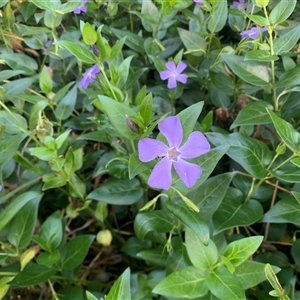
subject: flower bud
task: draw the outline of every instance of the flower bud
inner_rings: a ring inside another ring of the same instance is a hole
[[[67,207],[66,209],[66,213],[69,218],[74,219],[79,215],[79,212],[74,208],[72,203],[70,203]]]
[[[127,116],[129,115],[124,116],[126,117],[126,122],[128,126],[132,132],[137,133],[139,132],[139,128],[137,124],[131,119]]]
[[[97,233],[96,239],[98,243],[104,246],[110,246],[113,238],[111,232],[108,230],[102,230]]]
[[[96,44],[93,44],[92,46],[92,50],[95,55],[98,56],[99,56],[99,50]]]

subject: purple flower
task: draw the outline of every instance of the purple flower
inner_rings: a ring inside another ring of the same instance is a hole
[[[177,66],[177,68],[173,61],[170,61],[165,64],[165,65],[168,70],[160,72],[160,77],[163,81],[164,80],[168,79],[168,85],[167,85],[169,89],[176,88],[177,84],[176,80],[177,81],[178,81],[185,84],[187,81],[188,76],[185,74],[181,74],[182,72],[187,66],[184,62],[179,62]]]
[[[49,49],[51,45],[51,40],[48,40],[44,45],[45,49],[43,50],[43,54],[46,55],[49,50]]]
[[[255,40],[258,38],[260,32],[261,33],[267,31],[267,28],[265,27],[260,27],[262,28],[256,27],[254,27],[249,30],[244,31],[239,34],[243,37],[241,38],[249,38]]]
[[[203,1],[201,0],[193,0],[193,2],[199,5],[203,5]]]
[[[96,79],[96,74],[100,72],[100,70],[97,64],[94,65],[94,66],[90,68],[83,74],[83,78],[81,80],[79,84],[79,88],[83,87],[85,90],[91,82],[91,81]]]
[[[244,0],[240,0],[238,1],[234,1],[233,4],[234,7],[241,11],[244,11],[246,9],[247,5]]]
[[[85,6],[81,5],[82,6],[79,6],[72,12],[76,14],[81,14],[81,12],[87,13],[85,12],[87,12],[87,8]],[[82,0],[83,3],[87,3],[88,0]]]
[[[204,135],[198,131],[192,132],[184,145],[180,146],[183,138],[183,129],[179,118],[175,116],[172,116],[165,119],[159,123],[158,127],[160,131],[166,138],[168,142],[168,146],[159,140],[147,138],[144,138],[139,141],[138,146],[139,159],[143,162],[148,162],[158,157],[163,157],[155,166],[148,180],[148,183],[152,188],[167,189],[172,185],[172,178],[171,171],[173,165],[178,175],[187,187],[192,187],[199,178],[202,173],[202,169],[197,165],[183,160],[194,158],[206,153],[210,150],[210,146]]]
[[[99,56],[99,50],[96,44],[93,44],[92,46],[92,50],[95,55],[98,56]]]

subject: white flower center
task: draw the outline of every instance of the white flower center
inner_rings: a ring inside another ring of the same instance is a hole
[[[167,157],[171,160],[174,161],[178,161],[179,157],[180,158],[181,153],[182,152],[178,151],[179,150],[175,147],[171,148],[170,148],[167,153]]]

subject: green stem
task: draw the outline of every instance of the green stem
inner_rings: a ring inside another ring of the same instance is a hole
[[[276,92],[275,81],[276,83],[275,74],[275,63],[273,59],[271,62],[271,67],[272,85],[272,92],[273,96],[274,110],[277,111],[278,111],[278,104]],[[274,50],[273,31],[273,27],[270,22],[266,8],[267,7],[263,7],[265,16],[267,20],[268,26],[269,41],[270,49],[270,55],[273,56],[274,54]]]
[[[100,68],[105,79],[105,81],[106,81],[113,96],[116,101],[118,101],[118,100],[111,86],[110,82],[107,77],[105,72],[104,67],[101,63],[100,66]]]

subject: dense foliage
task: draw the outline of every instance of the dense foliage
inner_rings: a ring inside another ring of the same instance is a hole
[[[300,223],[300,103],[299,99],[300,71],[299,59],[300,7],[296,0],[228,0],[108,0],[0,0],[1,39],[0,142],[0,299],[108,299],[219,299],[223,300],[264,299],[299,299],[300,238],[298,234]]]

